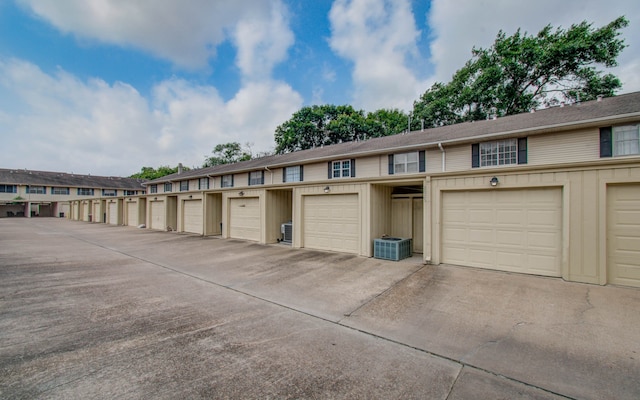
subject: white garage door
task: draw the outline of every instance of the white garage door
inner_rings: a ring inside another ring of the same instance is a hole
[[[162,230],[166,230],[165,221],[165,206],[164,201],[151,201],[151,211],[150,224],[151,229]]]
[[[303,214],[303,247],[308,248],[353,253],[358,254],[360,249],[360,228],[358,194],[341,194],[334,195],[304,196]]]
[[[138,212],[137,203],[135,202],[130,202],[126,203],[127,207],[127,225],[132,226],[137,226],[138,224]]]
[[[608,187],[607,192],[608,215],[607,220],[608,261],[607,266],[609,283],[631,286],[640,287],[640,184]]]
[[[183,230],[186,232],[201,234],[203,233],[203,229],[202,200],[190,200],[184,201],[183,216]]]
[[[113,202],[115,203],[109,203],[109,224],[117,225],[118,223],[117,204],[117,203]]]
[[[230,200],[230,237],[239,239],[243,239],[256,241],[260,241],[261,235],[261,228],[260,207],[259,198],[239,198]]]
[[[561,276],[562,234],[562,194],[560,188],[543,188],[537,189],[472,191],[458,192],[444,192],[442,199],[442,259],[445,263],[548,276]]]

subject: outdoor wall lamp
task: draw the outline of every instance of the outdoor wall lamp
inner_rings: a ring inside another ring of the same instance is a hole
[[[191,195],[188,196],[190,200],[191,199],[194,197]]]
[[[498,178],[494,176],[490,181],[490,185],[493,187],[497,186],[499,183],[499,182]]]
[[[240,191],[239,194],[239,196],[242,196],[240,197],[244,196],[245,192],[244,194],[244,191]]]
[[[157,201],[158,198],[156,197],[154,197],[154,201]]]
[[[327,185],[324,189],[324,193],[329,193],[330,191],[330,187],[328,186]]]

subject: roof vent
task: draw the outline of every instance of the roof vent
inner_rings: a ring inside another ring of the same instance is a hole
[[[597,101],[600,102],[601,102],[604,96],[604,95],[601,94],[597,96]]]

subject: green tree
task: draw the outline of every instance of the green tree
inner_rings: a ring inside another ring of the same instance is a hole
[[[620,30],[629,24],[626,18],[620,17],[605,26],[597,29],[585,21],[564,30],[560,28],[554,30],[549,24],[534,37],[519,31],[508,37],[500,30],[493,45],[488,49],[472,49],[472,59],[453,75],[452,81],[446,84],[436,83],[414,103],[414,123],[424,120],[426,126],[432,127],[488,118],[490,116],[502,116],[526,112],[534,108],[553,105],[562,101],[571,102],[595,99],[598,95],[613,96],[621,86],[619,79],[611,74],[605,74],[597,68],[617,66],[617,57],[625,47],[624,40],[619,38]]]
[[[174,167],[165,166],[161,166],[157,168],[149,167],[141,167],[141,171],[130,176],[130,178],[142,179],[151,180],[163,177],[164,176],[170,175],[178,172],[178,166]],[[182,167],[183,171],[187,171],[191,169],[187,167]]]
[[[229,164],[252,159],[252,156],[250,148],[248,144],[245,150],[239,142],[230,142],[228,143],[216,145],[212,152],[213,156],[207,157],[202,167],[208,167],[225,164]]]
[[[373,113],[365,114],[364,110],[356,110],[350,105],[316,105],[304,107],[292,115],[291,119],[277,127],[275,135],[276,147],[275,152],[278,154],[356,140],[365,140],[372,137],[384,136],[401,132],[407,125],[407,115],[398,110],[379,110]]]

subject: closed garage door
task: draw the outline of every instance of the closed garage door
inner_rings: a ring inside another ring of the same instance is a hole
[[[117,225],[118,223],[117,207],[117,203],[109,203],[109,224]]]
[[[250,240],[256,241],[260,241],[261,235],[261,228],[260,207],[259,198],[244,198],[240,199],[230,199],[230,237],[234,238]]]
[[[631,286],[640,287],[640,184],[632,184],[634,185],[614,186],[608,187],[607,192],[608,216],[607,220],[608,260],[607,267],[609,283]]]
[[[191,200],[187,201],[184,201],[183,216],[183,228],[185,232],[189,232],[193,233],[202,234],[203,232],[203,225],[202,204],[202,200]]]
[[[100,203],[98,202],[94,203],[93,202],[92,209],[93,207],[92,216],[92,221],[95,222],[104,222],[102,217],[100,214]]]
[[[303,247],[308,248],[353,253],[358,254],[360,249],[360,232],[358,194],[339,195],[305,196],[303,214]]]
[[[137,226],[138,224],[138,212],[137,203],[135,202],[128,202],[127,205],[127,225],[132,226]]]
[[[162,230],[166,230],[165,221],[165,206],[163,201],[152,201],[151,204],[151,214],[150,221],[151,229]]]
[[[89,204],[85,204],[84,201],[82,204],[81,202],[82,212],[82,220],[84,221],[88,221],[90,220],[89,216],[90,212],[90,208]]]
[[[474,191],[458,192],[444,192],[442,199],[442,261],[447,263],[523,273],[551,276],[561,276],[562,234],[562,194],[560,188],[543,188],[537,189]]]

